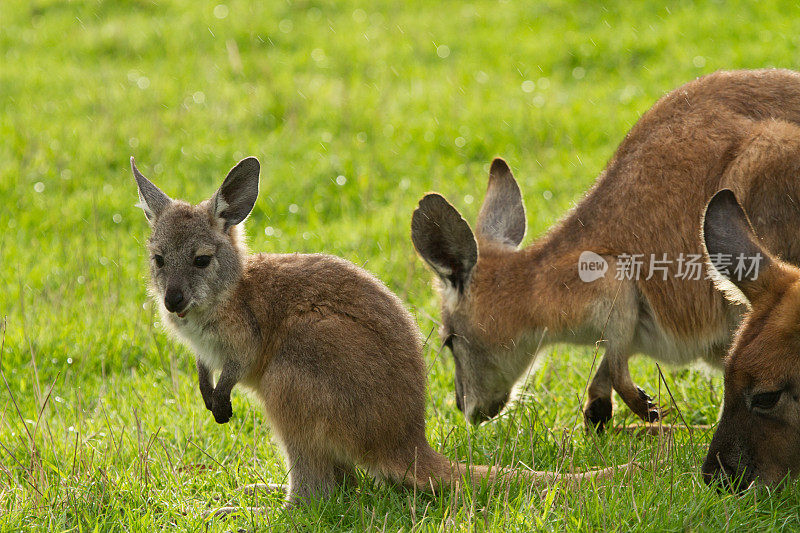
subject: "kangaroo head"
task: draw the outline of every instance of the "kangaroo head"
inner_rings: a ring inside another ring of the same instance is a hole
[[[709,261],[719,278],[717,284],[731,300],[748,305],[749,310],[735,337],[725,362],[723,410],[702,469],[703,477],[707,484],[737,491],[746,489],[753,481],[775,487],[790,474],[800,472],[800,270],[773,257],[763,247],[754,233],[745,213],[730,190],[722,190],[714,196],[707,207],[703,225],[703,236]],[[736,269],[742,257],[747,267]]]
[[[248,216],[257,198],[260,166],[257,158],[251,157],[242,160],[228,174],[218,191],[209,199],[197,205],[171,199],[138,171],[132,156],[131,165],[138,188],[140,204],[153,230],[148,242],[152,288],[158,300],[169,313],[174,313],[181,319],[191,312],[201,312],[214,304],[240,279],[245,251],[238,225]]]
[[[492,163],[486,196],[478,218],[476,235],[456,209],[439,194],[431,193],[422,198],[412,216],[412,241],[417,251],[439,278],[442,309],[440,335],[454,357],[456,405],[470,422],[478,423],[496,415],[508,400],[512,388],[529,364],[529,359],[519,345],[516,331],[508,331],[508,322],[502,319],[499,307],[504,306],[496,287],[503,282],[503,265],[508,256],[514,254],[525,233],[526,221],[520,190],[507,164],[499,158]]]

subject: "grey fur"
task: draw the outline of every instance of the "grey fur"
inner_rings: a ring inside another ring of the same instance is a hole
[[[496,158],[491,165],[489,183],[485,199],[479,214],[476,232],[479,241],[489,241],[514,247],[518,246],[523,239],[526,231],[526,216],[520,189],[507,163],[502,158]]]
[[[130,159],[131,166],[137,185],[139,198],[139,202],[138,206],[142,208],[148,220],[152,224],[155,220],[172,202],[170,198],[144,176],[140,172],[135,164],[134,158],[132,155]]]

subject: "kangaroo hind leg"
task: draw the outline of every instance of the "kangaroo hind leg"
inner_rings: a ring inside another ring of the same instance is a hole
[[[269,484],[254,484],[243,487],[242,491],[247,494],[252,494],[262,490],[273,491],[283,491],[286,495],[286,506],[302,505],[310,500],[322,499],[328,496],[341,485],[356,483],[357,479],[353,465],[332,459],[324,454],[300,453],[295,451],[290,447],[286,448],[286,461],[289,468],[289,485]],[[207,515],[218,517],[244,511],[253,513],[268,511],[269,507],[256,507],[226,506],[210,511]]]

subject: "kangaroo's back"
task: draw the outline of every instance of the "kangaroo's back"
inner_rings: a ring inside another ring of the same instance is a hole
[[[723,328],[728,316],[727,305],[704,274],[697,280],[678,276],[678,257],[702,256],[699,222],[708,199],[723,186],[752,190],[760,180],[769,180],[770,167],[754,174],[759,161],[768,159],[762,150],[747,150],[755,138],[770,137],[777,124],[793,130],[800,122],[800,73],[783,70],[751,71],[717,72],[689,83],[665,95],[632,128],[603,172],[581,202],[545,239],[543,246],[552,247],[554,256],[590,250],[602,255],[641,255],[644,263],[637,285],[661,325],[678,336],[689,337]],[[780,242],[772,249],[784,249],[787,243],[784,232],[764,231],[777,217],[755,218],[754,223],[759,234]],[[652,257],[658,260],[664,257],[668,260],[666,280],[660,273],[645,281]],[[781,227],[786,228],[800,226],[800,209],[787,211]],[[759,207],[749,203],[750,194],[741,194],[742,201],[749,213],[759,214]],[[784,186],[799,201],[798,187],[792,182]],[[742,167],[746,167],[747,176],[731,176]],[[775,180],[785,182],[787,178],[783,173]]]

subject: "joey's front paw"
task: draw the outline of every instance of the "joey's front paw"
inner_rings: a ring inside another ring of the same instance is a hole
[[[613,411],[612,403],[610,398],[597,397],[588,403],[584,411],[584,419],[587,429],[593,429],[598,433],[602,433],[607,423],[611,420]]]
[[[652,397],[639,387],[637,387],[640,401],[643,403],[643,407],[642,412],[636,412],[645,422],[653,423],[658,421],[662,414],[660,408],[654,401]]]
[[[213,398],[211,410],[217,423],[222,424],[227,423],[230,419],[232,415],[232,407],[229,396],[225,396],[225,397],[214,395]]]

